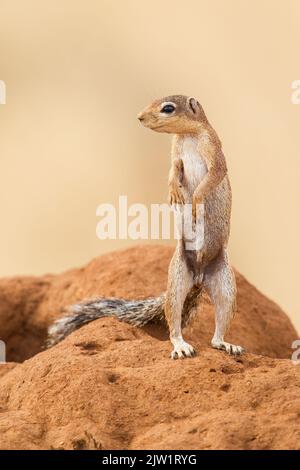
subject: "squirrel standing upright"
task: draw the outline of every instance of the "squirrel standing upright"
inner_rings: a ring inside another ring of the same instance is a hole
[[[182,330],[195,308],[198,296],[203,289],[208,293],[215,307],[215,332],[211,343],[214,348],[224,350],[230,354],[242,354],[244,348],[226,342],[224,338],[236,309],[236,286],[234,274],[228,262],[227,247],[230,228],[231,202],[231,192],[226,163],[219,138],[207,119],[202,107],[195,98],[181,95],[174,95],[155,101],[139,114],[138,118],[144,126],[158,132],[174,134],[172,149],[172,162],[169,178],[169,203],[181,207],[186,204],[192,204],[192,216],[195,224],[202,224],[203,242],[201,247],[188,248],[184,234],[179,240],[169,267],[167,291],[159,297],[142,300],[133,300],[96,298],[84,301],[71,307],[68,315],[56,321],[49,329],[48,346],[54,345],[80,326],[103,316],[113,316],[136,326],[142,326],[152,321],[166,320],[170,333],[170,339],[173,346],[172,359],[194,356],[195,349],[182,338]],[[196,216],[200,204],[204,209],[200,222]]]

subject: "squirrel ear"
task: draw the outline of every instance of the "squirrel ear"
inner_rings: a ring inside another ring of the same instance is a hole
[[[195,98],[191,97],[189,98],[188,99],[188,105],[189,107],[195,115],[199,111],[200,105],[198,101]]]

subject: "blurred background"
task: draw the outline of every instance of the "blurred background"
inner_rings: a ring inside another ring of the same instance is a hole
[[[300,330],[300,301],[298,295],[300,256],[299,246],[300,154],[300,107],[291,103],[292,82],[300,78],[299,52],[300,34],[300,0],[185,0],[151,0],[85,0],[0,0],[0,79],[7,83],[7,104],[0,106],[0,201],[1,207],[0,276],[57,272],[82,265],[101,253],[133,245],[137,241],[125,240],[100,241],[96,236],[96,207],[103,202],[117,204],[120,194],[128,195],[128,203],[164,203],[167,198],[167,177],[170,161],[170,137],[154,133],[141,127],[136,118],[137,112],[155,98],[178,93],[197,96],[222,140],[233,188],[233,207],[230,249],[232,262],[245,276],[286,310]]]

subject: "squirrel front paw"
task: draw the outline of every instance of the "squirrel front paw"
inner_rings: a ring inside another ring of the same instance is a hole
[[[181,187],[175,186],[171,186],[170,184],[169,191],[169,203],[170,205],[179,204],[184,204],[185,202],[184,197],[180,188]]]
[[[203,203],[203,199],[201,196],[196,193],[195,195],[194,193],[192,204],[192,219],[193,223],[196,223],[198,214],[198,206],[202,205]]]

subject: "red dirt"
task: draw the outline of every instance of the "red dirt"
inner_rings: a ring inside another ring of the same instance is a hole
[[[298,336],[288,318],[278,306],[264,296],[237,273],[239,311],[233,323],[229,339],[246,347],[248,353],[237,360],[209,347],[214,325],[212,307],[207,301],[199,307],[199,313],[191,326],[187,328],[186,337],[197,348],[198,354],[196,358],[173,362],[169,358],[171,348],[164,329],[152,326],[144,329],[135,328],[114,319],[100,319],[80,329],[54,348],[41,352],[47,326],[61,314],[64,307],[83,298],[95,296],[118,296],[128,298],[143,298],[161,293],[165,289],[168,264],[173,248],[146,246],[101,256],[82,268],[56,276],[6,279],[0,281],[0,338],[7,342],[8,360],[18,362],[30,358],[21,364],[10,363],[0,366],[0,449],[43,449],[47,448],[84,449],[102,448],[187,449],[300,449],[300,367],[293,365],[290,360],[292,343]]]

